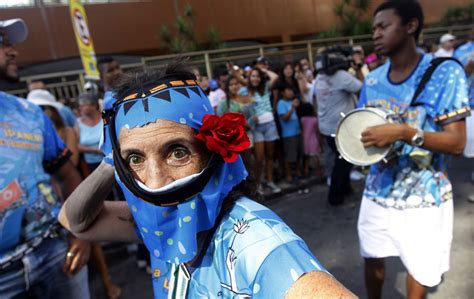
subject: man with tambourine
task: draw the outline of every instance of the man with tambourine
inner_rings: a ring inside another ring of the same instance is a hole
[[[385,274],[384,257],[399,256],[408,271],[407,282],[407,298],[424,298],[427,288],[438,285],[444,272],[449,269],[449,254],[452,237],[453,211],[452,188],[446,173],[446,168],[449,155],[461,154],[465,145],[465,119],[470,113],[467,98],[466,76],[460,64],[452,59],[438,60],[417,51],[416,43],[423,25],[423,14],[420,4],[414,0],[385,1],[374,11],[373,38],[376,51],[389,58],[388,62],[366,76],[357,109],[349,114],[340,122],[336,138],[341,155],[355,164],[362,159],[361,165],[371,164],[376,161],[367,162],[381,154],[378,162],[372,165],[364,189],[358,223],[358,230],[362,255],[365,259],[365,275],[368,298],[380,298]],[[353,128],[357,131],[357,123],[366,124],[361,130],[352,134],[359,142],[359,148],[353,146],[359,156],[352,157],[345,141],[351,138],[339,138]],[[364,149],[367,156],[365,161],[360,155]],[[365,122],[372,118],[379,120],[372,123]],[[346,118],[352,124],[344,126]]]

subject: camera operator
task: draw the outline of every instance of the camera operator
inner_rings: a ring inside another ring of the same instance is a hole
[[[364,49],[360,46],[355,46],[352,48],[353,54],[352,52],[352,57],[351,66],[348,72],[352,75],[356,77],[358,79],[363,82],[365,77],[369,72],[370,71],[368,67],[364,62],[365,58]]]
[[[318,72],[315,82],[316,95],[318,110],[318,117],[320,121],[320,131],[326,140],[330,148],[335,154],[335,161],[333,169],[331,173],[331,180],[328,198],[329,205],[340,205],[344,200],[344,198],[352,193],[352,189],[350,185],[350,173],[352,165],[343,159],[339,159],[339,154],[336,147],[334,135],[338,124],[341,118],[341,113],[347,113],[355,108],[355,93],[359,92],[363,83],[347,71],[351,65],[351,51],[340,48],[329,49],[317,56],[315,65]],[[362,76],[360,68],[356,71]]]

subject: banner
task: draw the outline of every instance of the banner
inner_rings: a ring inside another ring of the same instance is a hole
[[[77,42],[83,66],[87,79],[94,79],[99,80],[100,76],[97,67],[96,59],[91,35],[89,30],[88,25],[86,14],[83,6],[79,0],[69,0],[70,13]]]

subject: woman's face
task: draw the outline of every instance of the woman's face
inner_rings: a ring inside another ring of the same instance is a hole
[[[158,120],[154,123],[151,123],[145,126],[131,129],[121,128],[119,140],[122,157],[136,178],[150,188],[156,189],[167,185],[174,181],[199,172],[203,169],[208,159],[208,153],[201,142],[195,138],[195,131],[188,126],[165,120]]]
[[[93,115],[99,111],[97,106],[92,104],[80,104],[79,107],[80,115]]]
[[[54,113],[53,110],[54,108],[48,106],[44,106],[42,107],[44,112],[48,117],[48,118],[52,119],[54,115],[52,114]]]
[[[261,81],[261,78],[257,70],[252,70],[251,74],[250,75],[250,84],[254,87],[258,87]]]
[[[294,73],[293,66],[289,64],[284,67],[283,72],[284,76],[288,78],[292,77]]]
[[[230,80],[229,85],[229,93],[232,95],[237,95],[241,87],[240,84],[237,79],[234,78]]]

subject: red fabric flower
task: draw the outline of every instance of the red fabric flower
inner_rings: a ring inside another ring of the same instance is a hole
[[[199,140],[205,143],[209,150],[217,153],[223,157],[224,161],[230,163],[235,161],[238,157],[238,155],[250,146],[250,141],[245,131],[245,127],[246,121],[244,117],[241,113],[226,113],[220,117],[216,115],[210,114],[205,115],[203,119],[203,123],[196,137]]]

